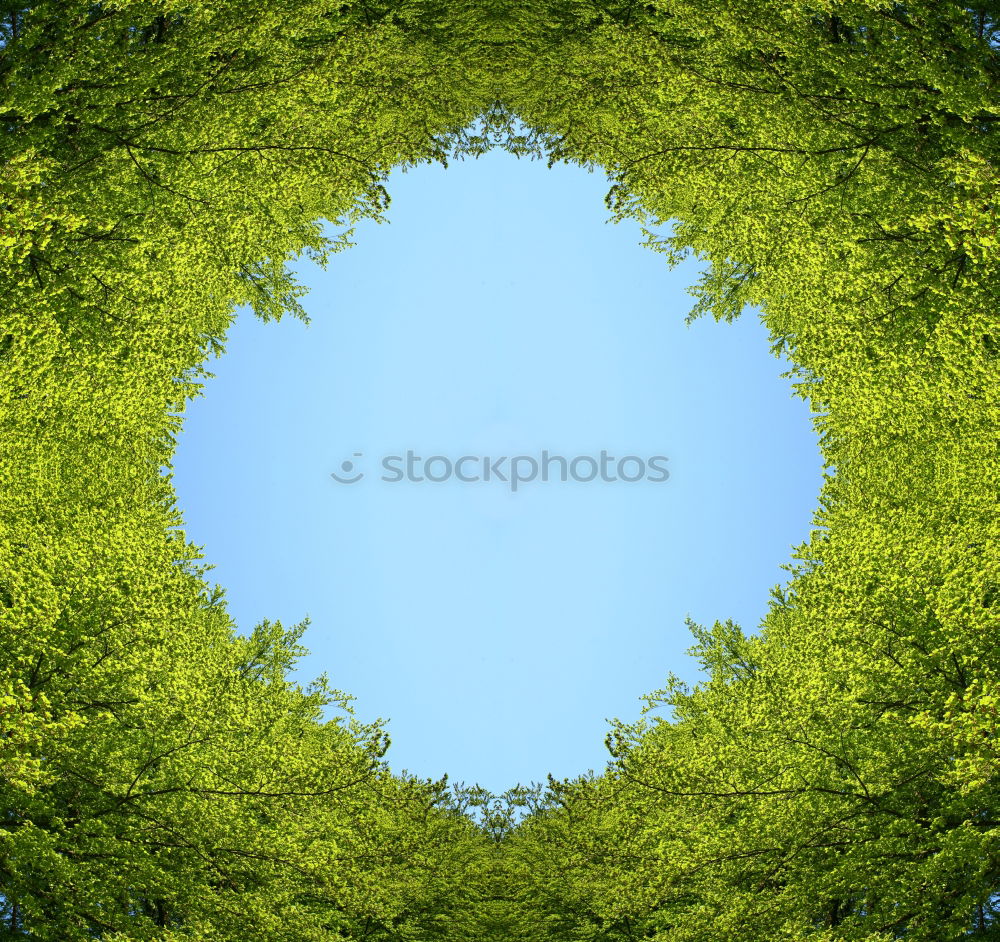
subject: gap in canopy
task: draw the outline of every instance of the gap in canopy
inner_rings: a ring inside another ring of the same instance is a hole
[[[173,467],[188,538],[203,546],[241,631],[266,618],[290,624],[311,617],[302,679],[326,672],[335,686],[356,695],[361,718],[389,717],[393,769],[480,783],[495,792],[521,782],[602,769],[606,718],[636,719],[641,695],[661,685],[668,672],[695,679],[685,615],[703,623],[731,618],[754,630],[794,545],[807,538],[821,480],[821,460],[807,404],[795,398],[754,311],[732,324],[683,321],[694,300],[685,291],[699,276],[694,262],[669,271],[662,257],[641,248],[636,224],[605,225],[606,176],[563,164],[552,168],[495,150],[478,159],[393,173],[388,225],[361,224],[354,249],[334,256],[325,272],[305,262],[298,266],[312,323],[263,324],[241,312],[203,397],[190,404]],[[381,457],[409,450],[428,455],[597,454],[666,454],[671,477],[665,484],[535,483],[516,493],[484,483],[390,484],[375,479]],[[359,451],[370,477],[354,487],[335,484],[329,475]]]

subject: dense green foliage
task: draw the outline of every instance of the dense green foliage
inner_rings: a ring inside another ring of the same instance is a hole
[[[1,4],[0,243],[0,932],[42,940],[327,939],[507,942],[656,940],[941,940],[1000,937],[1000,791],[997,713],[1000,695],[998,192],[998,6],[875,0],[492,3],[216,2],[42,2]],[[693,251],[710,264],[693,313],[730,319],[756,304],[813,409],[829,472],[812,533],[757,635],[730,624],[693,628],[707,681],[692,690],[676,679],[651,697],[647,722],[613,728],[605,774],[500,797],[392,775],[382,729],[353,721],[348,700],[321,680],[304,690],[288,680],[301,632],[266,623],[241,636],[183,534],[166,470],[183,408],[241,303],[267,318],[301,314],[287,260],[340,249],[354,220],[384,212],[391,168],[494,145],[605,167],[615,180],[608,204],[617,215],[678,222],[671,240],[651,243],[673,260]],[[485,115],[487,135],[462,130]],[[345,236],[324,239],[323,218]],[[518,138],[514,115],[533,130]]]

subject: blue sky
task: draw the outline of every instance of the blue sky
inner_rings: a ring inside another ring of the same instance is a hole
[[[296,268],[311,293],[302,301],[313,321],[263,324],[241,311],[203,396],[189,405],[174,464],[174,480],[189,539],[202,547],[241,631],[268,617],[290,625],[310,617],[302,680],[326,671],[333,685],[354,694],[362,719],[389,718],[392,768],[499,789],[604,767],[607,718],[636,719],[642,694],[661,686],[668,672],[696,679],[684,617],[703,623],[729,618],[756,629],[793,546],[807,538],[822,478],[820,456],[807,404],[795,398],[754,311],[729,326],[706,318],[686,326],[697,262],[670,271],[662,257],[642,247],[636,223],[607,224],[605,175],[492,153],[478,159],[393,174],[388,224],[361,224],[354,248],[333,257],[325,272],[305,260]],[[492,456],[537,455],[544,449],[563,456],[668,456],[667,482],[528,482],[515,493],[500,482],[385,482],[378,464],[385,455]],[[339,484],[329,476],[348,460],[366,476],[355,484]]]

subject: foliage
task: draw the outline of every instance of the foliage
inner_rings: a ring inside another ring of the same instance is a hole
[[[128,0],[0,3],[0,293],[0,925],[8,936],[47,940],[316,939],[559,942],[996,938],[1000,874],[997,707],[1000,702],[998,502],[998,6],[876,0],[651,0],[443,3]],[[320,680],[304,689],[289,680],[303,630],[266,622],[240,635],[184,529],[170,486],[170,454],[184,411],[240,304],[266,319],[303,315],[287,262],[306,252],[319,259],[349,244],[353,223],[385,212],[391,168],[493,148],[606,168],[612,214],[640,218],[669,262],[693,253],[709,264],[692,313],[730,320],[756,305],[813,411],[828,470],[811,540],[798,549],[759,633],[728,623],[692,628],[707,681],[692,689],[671,678],[639,724],[612,727],[605,774],[494,795],[392,774],[382,725],[357,723],[347,698]],[[651,234],[665,220],[676,221],[668,240]]]

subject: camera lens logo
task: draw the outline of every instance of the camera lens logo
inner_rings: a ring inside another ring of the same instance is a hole
[[[340,467],[342,472],[348,477],[342,477],[336,472],[331,472],[331,477],[341,484],[351,484],[356,483],[364,477],[364,472],[358,471],[355,475],[355,463],[349,459],[342,462]],[[354,453],[353,457],[358,458],[362,457],[362,453]]]

